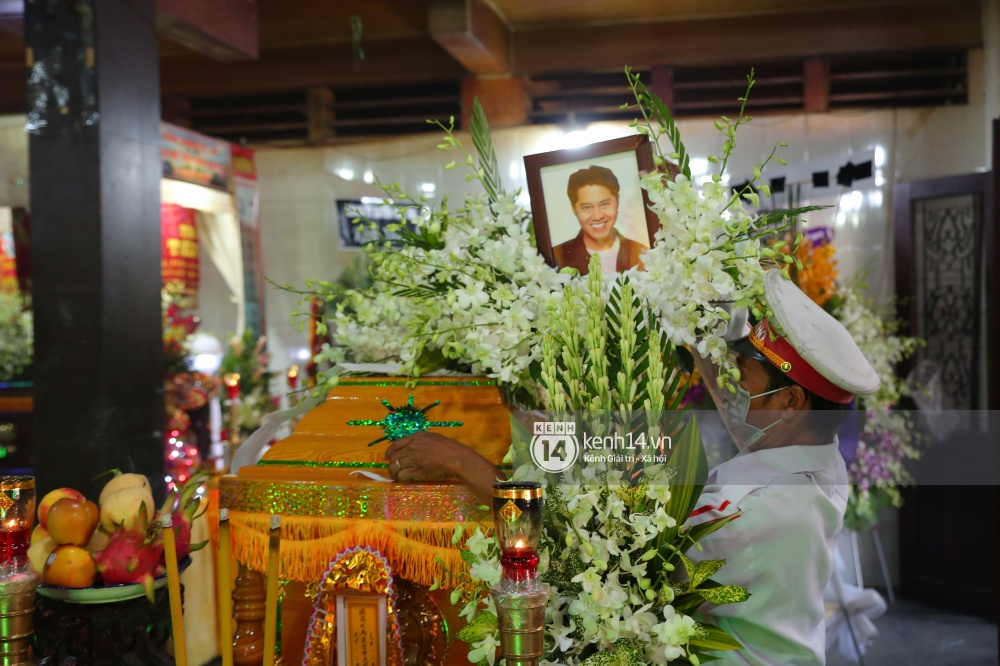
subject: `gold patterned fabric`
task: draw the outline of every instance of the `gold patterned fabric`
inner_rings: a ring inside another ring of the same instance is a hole
[[[459,551],[451,544],[456,531],[487,520],[487,515],[478,509],[474,498],[465,487],[441,484],[426,487],[415,493],[413,487],[390,484],[326,487],[303,484],[236,483],[231,479],[223,479],[220,487],[222,506],[229,506],[234,554],[239,561],[258,571],[266,571],[270,512],[281,513],[280,578],[308,582],[321,576],[329,562],[341,551],[356,546],[370,546],[386,556],[400,576],[422,585],[431,585],[436,580],[446,582],[465,568]]]

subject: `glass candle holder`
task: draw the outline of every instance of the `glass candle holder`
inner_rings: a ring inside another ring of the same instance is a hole
[[[493,511],[495,528],[501,550],[501,565],[506,579],[518,581],[536,578],[539,561],[538,550],[542,529],[542,491],[540,483],[530,482],[502,482],[494,485]]]
[[[35,477],[26,475],[16,475],[12,476],[0,476],[0,567],[5,568],[19,567],[27,563],[27,550],[29,546],[30,535],[34,522],[36,504],[35,491]]]

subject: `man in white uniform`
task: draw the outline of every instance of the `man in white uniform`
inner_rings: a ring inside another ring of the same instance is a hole
[[[749,336],[732,344],[741,374],[737,395],[724,392],[719,406],[741,453],[711,471],[699,504],[688,522],[696,524],[740,512],[737,518],[699,542],[703,549],[688,551],[693,561],[725,559],[728,564],[713,578],[720,583],[748,587],[752,596],[743,603],[700,607],[699,612],[728,632],[744,646],[743,650],[718,653],[720,664],[776,665],[825,663],[823,591],[832,572],[834,543],[841,529],[848,495],[846,466],[839,452],[836,434],[854,394],[876,392],[880,380],[845,328],[775,270],[765,280],[765,296],[774,316],[758,323]]]

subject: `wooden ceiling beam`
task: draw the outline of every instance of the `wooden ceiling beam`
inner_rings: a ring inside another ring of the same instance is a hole
[[[461,128],[466,129],[471,126],[471,116],[475,98],[479,100],[492,128],[519,126],[527,123],[530,100],[526,92],[526,83],[523,77],[493,77],[484,79],[469,77],[462,80],[461,101]]]
[[[811,58],[806,60],[803,65],[804,75],[804,84],[805,112],[826,112],[829,108],[830,84],[830,63],[828,58]]]
[[[351,44],[330,44],[263,51],[256,62],[222,63],[207,61],[203,57],[189,56],[161,59],[161,93],[207,97],[219,97],[303,89],[315,86],[369,86],[408,82],[456,80],[467,74],[463,68],[428,37],[387,40],[366,40],[364,44],[365,60],[356,62]]]
[[[259,51],[258,7],[255,0],[157,0],[157,27],[160,35],[217,61],[226,62],[257,59]]]
[[[605,70],[624,66],[649,67],[658,65],[701,66],[741,63],[751,64],[774,60],[938,48],[971,48],[983,45],[981,0],[952,0],[899,7],[853,8],[791,13],[779,17],[761,16],[631,24],[549,27],[512,31],[513,70],[516,74],[531,75],[568,71]]]
[[[503,19],[483,0],[432,0],[429,8],[428,23],[431,37],[472,75],[489,75],[504,74],[510,71],[510,32]]]

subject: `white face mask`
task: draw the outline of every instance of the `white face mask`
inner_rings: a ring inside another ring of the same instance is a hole
[[[722,395],[721,413],[733,437],[737,447],[741,453],[745,451],[766,436],[768,430],[782,421],[780,418],[771,424],[762,429],[745,422],[749,412],[749,406],[752,399],[772,394],[791,387],[784,387],[752,396],[743,388],[737,385],[735,394],[725,391]]]

